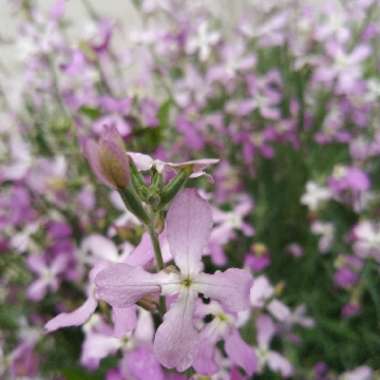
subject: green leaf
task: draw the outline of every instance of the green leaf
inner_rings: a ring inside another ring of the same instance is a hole
[[[97,108],[92,107],[88,106],[82,106],[79,111],[84,115],[91,119],[91,120],[95,120],[102,116],[102,111]]]

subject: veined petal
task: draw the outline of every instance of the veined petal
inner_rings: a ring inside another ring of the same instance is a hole
[[[154,354],[151,345],[143,345],[125,354],[121,364],[122,371],[127,379],[143,380],[147,379],[152,380],[164,380],[164,376],[163,371]]]
[[[232,268],[222,272],[219,271],[212,275],[211,274],[201,273],[194,278],[194,285],[199,292],[204,294],[205,296],[218,301],[229,311],[236,312],[242,311],[249,308],[250,302],[249,294],[252,283],[252,276],[247,270]]]
[[[169,209],[167,217],[167,234],[171,253],[177,265],[183,274],[188,275],[193,273],[197,273],[202,269],[201,257],[210,235],[212,224],[212,216],[211,209],[207,202],[198,195],[195,189],[185,189],[175,197]]]
[[[72,312],[68,313],[63,313],[59,314],[55,317],[46,323],[45,328],[48,332],[54,331],[60,328],[71,326],[78,326],[84,324],[94,312],[97,306],[97,302],[94,297],[89,297],[81,306]]]
[[[153,158],[148,155],[136,152],[128,152],[128,155],[133,161],[139,171],[145,171],[150,170],[153,166],[154,162]]]
[[[201,176],[207,175],[208,176],[204,171],[208,166],[217,164],[220,160],[218,159],[201,159],[197,160],[192,160],[179,163],[167,162],[165,165],[174,169],[179,169],[185,167],[192,167],[193,172],[190,176],[190,178],[197,178]]]
[[[176,302],[171,307],[164,317],[164,321],[157,330],[154,343],[154,351],[156,356],[162,365],[168,368],[176,368],[180,373],[191,366],[196,355],[199,341],[199,335],[193,324],[193,311],[195,303],[194,293],[184,292]]]
[[[112,318],[114,325],[114,336],[121,338],[128,332],[132,330],[136,327],[137,322],[136,307],[132,306],[123,308],[112,307]]]
[[[219,366],[215,360],[215,345],[206,339],[205,339],[200,342],[198,352],[193,363],[193,367],[197,373],[204,375],[210,375],[214,374],[219,370]]]
[[[160,287],[156,275],[148,272],[139,267],[135,267],[122,263],[115,264],[112,264],[97,275],[95,279],[97,297],[106,301],[114,307],[119,307],[121,308],[133,305],[145,295],[160,292]]]
[[[225,350],[228,356],[233,363],[244,369],[246,373],[250,376],[256,371],[257,363],[257,359],[253,348],[246,343],[240,336],[239,332],[237,330],[233,330],[225,339]]]

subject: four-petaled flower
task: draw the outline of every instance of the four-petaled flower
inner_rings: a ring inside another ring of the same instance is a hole
[[[115,307],[122,308],[131,306],[147,295],[160,293],[167,296],[176,296],[164,316],[163,322],[157,330],[154,342],[154,352],[161,364],[168,368],[175,368],[179,371],[183,371],[191,366],[196,356],[201,338],[199,333],[194,324],[194,314],[197,297],[200,293],[209,298],[219,302],[226,311],[237,312],[247,309],[249,305],[249,294],[252,281],[250,273],[241,269],[232,268],[225,271],[208,274],[202,271],[203,267],[201,259],[210,235],[212,224],[212,217],[210,205],[198,195],[194,189],[186,189],[177,195],[168,211],[167,220],[167,235],[171,254],[179,271],[149,273],[142,268],[120,263],[112,265],[100,272],[95,279],[97,297],[106,301]]]

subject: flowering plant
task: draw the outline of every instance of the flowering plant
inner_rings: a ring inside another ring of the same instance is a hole
[[[45,9],[30,1],[14,1],[6,6],[16,27],[16,35],[0,32],[0,43],[16,52],[13,62],[6,53],[0,61],[0,379],[213,380],[236,379],[376,380],[379,376],[380,254],[379,191],[380,119],[379,0],[299,2],[295,0],[271,1],[207,2],[167,0],[135,0],[128,3],[137,25],[106,17],[88,1],[82,1],[88,17],[79,23],[71,22],[69,1],[55,0]]]

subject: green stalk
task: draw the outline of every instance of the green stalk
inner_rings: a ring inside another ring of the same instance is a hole
[[[122,198],[126,206],[132,213],[138,217],[140,221],[144,223],[145,225],[149,225],[150,223],[150,219],[146,211],[141,202],[132,188],[126,188],[122,189],[118,189],[118,191]]]
[[[153,249],[157,268],[157,272],[163,269],[164,268],[164,264],[162,256],[162,254],[158,237],[158,235],[151,224],[148,225],[148,230],[150,238],[152,242]]]

